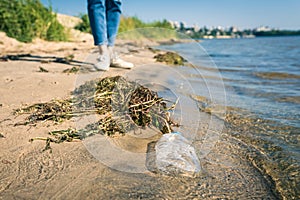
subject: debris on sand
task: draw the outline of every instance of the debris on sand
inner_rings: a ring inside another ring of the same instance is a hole
[[[80,70],[79,67],[74,67],[70,68],[63,70],[63,73],[68,73],[68,74],[72,73],[76,73]]]
[[[29,141],[40,140],[46,140],[46,146],[45,150],[50,149],[50,142],[59,143],[66,141],[70,142],[76,139],[82,139],[88,136],[96,134],[104,134],[110,136],[116,134],[125,134],[129,131],[135,130],[139,128],[154,127],[161,131],[163,134],[172,132],[172,127],[179,125],[170,118],[170,112],[174,110],[177,102],[171,102],[158,96],[157,92],[155,92],[135,82],[127,80],[120,76],[114,76],[105,78],[98,80],[87,82],[76,89],[73,93],[71,98],[64,100],[55,100],[45,103],[40,103],[16,110],[14,114],[28,114],[24,122],[15,125],[24,125],[37,123],[39,121],[47,121],[62,122],[73,117],[92,114],[97,114],[101,119],[96,123],[87,125],[84,129],[78,130],[71,129],[48,132],[52,136],[45,138],[36,137]]]
[[[159,51],[161,50],[157,49],[151,47],[147,47],[147,49],[153,53],[156,53],[161,52]]]
[[[46,141],[46,145],[44,149],[44,151],[46,150],[50,150],[51,152],[51,145],[50,147],[51,142],[55,143],[59,143],[66,142],[64,141],[70,142],[81,139],[80,135],[79,134],[78,135],[76,130],[70,128],[66,130],[52,131],[48,133],[53,137],[49,137],[45,138],[43,137],[38,137],[32,138],[28,141],[32,142],[36,140],[44,140]]]
[[[165,52],[167,53],[158,54],[153,57],[155,58],[157,62],[163,62],[169,65],[185,65],[183,64],[187,61],[185,59],[178,54],[173,52]]]
[[[38,121],[44,121],[51,120],[57,122],[61,122],[65,119],[69,119],[71,118],[73,114],[72,109],[72,104],[71,100],[52,100],[52,101],[45,103],[39,103],[23,108],[18,109],[14,111],[15,116],[16,115],[25,114],[29,114],[24,122],[20,122],[14,125],[24,125],[36,123]]]
[[[42,67],[39,67],[39,71],[38,72],[48,73],[49,71],[46,69]]]

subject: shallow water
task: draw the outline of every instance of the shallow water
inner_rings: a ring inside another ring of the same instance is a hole
[[[262,117],[280,122],[289,125],[300,127],[299,119],[300,117],[299,93],[300,83],[300,37],[269,37],[265,38],[245,39],[213,40],[205,40],[200,43],[201,47],[194,44],[179,44],[162,48],[173,50],[180,53],[188,59],[189,61],[198,66],[199,71],[206,81],[215,80],[212,76],[219,72],[222,77],[221,81],[225,84],[227,91],[227,105],[232,106],[236,106],[253,111]],[[186,71],[190,72],[188,68],[182,68],[182,71]]]
[[[237,139],[252,153],[244,155],[253,166],[260,170],[263,176],[268,177],[280,197],[291,199],[300,197],[299,191],[300,179],[300,106],[299,102],[300,92],[300,37],[265,37],[267,38],[212,40],[205,40],[198,44],[194,43],[178,44],[170,46],[160,46],[161,49],[176,51],[189,61],[195,67],[182,66],[177,68],[191,85],[199,104],[200,110],[217,116],[221,113],[221,117],[226,123],[226,134],[230,137]]]

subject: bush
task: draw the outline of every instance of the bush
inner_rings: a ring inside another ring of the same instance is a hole
[[[46,36],[46,40],[53,41],[66,41],[67,39],[67,37],[65,33],[63,32],[65,31],[63,26],[56,20],[53,20],[50,25],[47,31]]]
[[[122,16],[120,21],[119,32],[119,33],[128,31],[138,28],[144,28],[148,25],[147,24],[143,22],[135,16],[133,17],[128,17]]]
[[[132,17],[130,17],[122,16],[120,22],[119,29],[119,33],[128,31],[139,28],[146,28],[150,27],[161,28],[173,29],[171,25],[167,20],[151,22],[152,23],[146,23],[142,21],[137,17],[136,16]],[[91,27],[90,29],[89,19],[87,14],[85,14],[80,16],[81,20],[82,18],[82,22],[75,26],[75,29],[79,30],[83,32],[91,33]]]
[[[90,33],[91,33],[91,27],[90,29],[89,19],[87,14],[81,14],[80,19],[81,17],[82,22],[81,22],[74,27],[74,28],[83,32]]]
[[[0,30],[6,33],[10,37],[16,38],[18,40],[24,42],[31,42],[33,38],[38,37],[46,40],[55,41],[63,41],[67,40],[67,36],[62,25],[57,21],[56,16],[52,11],[51,7],[47,8],[43,6],[39,0],[0,0]]]
[[[155,27],[169,29],[174,29],[170,23],[171,22],[169,22],[165,19],[162,21],[157,21],[147,24],[148,27]]]

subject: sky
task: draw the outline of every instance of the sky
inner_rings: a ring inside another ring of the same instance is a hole
[[[233,26],[244,29],[247,28],[253,28],[261,26],[267,26],[274,28],[300,30],[300,0],[122,0],[123,4],[123,15],[128,16],[136,16],[144,21],[148,22],[165,19],[175,21],[185,22],[187,26],[192,26],[196,24],[200,27],[207,26],[207,27],[218,26],[228,27]],[[77,16],[81,13],[87,13],[87,0],[51,0],[52,8],[57,12],[70,15]],[[49,5],[49,0],[41,0],[42,4]]]

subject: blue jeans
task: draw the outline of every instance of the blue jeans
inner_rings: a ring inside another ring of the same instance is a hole
[[[121,9],[121,0],[88,0],[88,14],[89,18],[95,45],[104,45],[113,46],[114,44],[118,29],[120,21]]]

